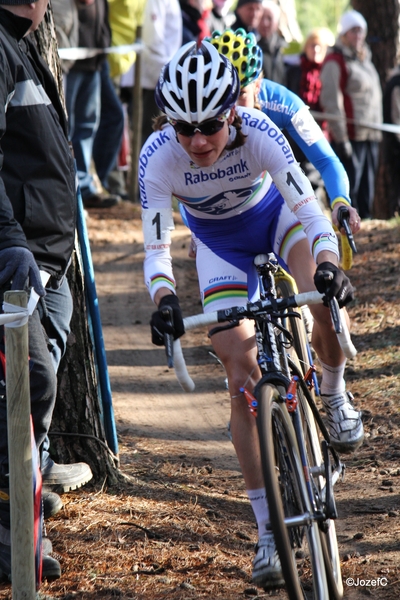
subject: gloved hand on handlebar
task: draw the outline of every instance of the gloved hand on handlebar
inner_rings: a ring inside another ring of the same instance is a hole
[[[327,261],[318,265],[314,278],[314,282],[317,289],[320,293],[325,294],[324,299],[324,304],[327,305],[328,301],[335,297],[338,301],[339,307],[343,307],[354,299],[354,289],[345,273],[338,267],[332,263]],[[328,273],[331,273],[331,278],[327,277]]]
[[[170,294],[163,297],[159,303],[158,310],[153,313],[150,322],[152,341],[155,345],[162,346],[164,345],[164,334],[172,334],[175,340],[182,336],[185,333],[182,314],[177,295]],[[172,323],[167,320],[164,309],[169,306],[172,310]]]
[[[12,280],[11,290],[24,290],[26,285],[32,286],[39,296],[45,296],[45,290],[41,282],[40,271],[38,266],[31,251],[26,248],[18,246],[14,246],[0,250],[0,286]]]

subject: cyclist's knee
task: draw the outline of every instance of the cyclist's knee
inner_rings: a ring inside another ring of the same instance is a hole
[[[314,320],[318,325],[321,328],[325,330],[328,328],[333,331],[332,321],[330,313],[329,308],[328,308],[321,304],[322,305],[313,305],[309,307],[312,314]]]

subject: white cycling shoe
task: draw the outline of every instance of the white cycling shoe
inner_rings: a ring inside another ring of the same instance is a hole
[[[271,531],[261,536],[256,546],[256,555],[253,562],[252,581],[254,584],[265,589],[271,589],[284,586],[285,582],[283,577],[280,560],[277,552],[273,534]]]
[[[348,453],[355,451],[362,443],[364,439],[364,431],[360,411],[356,410],[352,404],[353,398],[351,393],[346,391],[341,393],[330,395],[321,394],[321,399],[327,415],[327,424],[333,448],[339,452]]]

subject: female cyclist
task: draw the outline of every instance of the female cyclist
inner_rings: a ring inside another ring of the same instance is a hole
[[[146,257],[144,264],[145,280],[152,298],[158,307],[151,319],[152,341],[158,345],[164,344],[164,333],[171,333],[176,339],[184,333],[183,321],[175,286],[170,253],[170,233],[173,228],[172,196],[184,204],[189,227],[195,236],[197,251],[196,261],[204,312],[241,305],[257,296],[253,260],[256,254],[273,251],[295,278],[300,292],[310,290],[315,286],[328,297],[336,296],[341,307],[352,300],[353,289],[346,275],[338,267],[337,239],[329,219],[320,210],[310,184],[295,160],[286,138],[267,116],[257,110],[235,106],[240,90],[238,74],[230,61],[220,54],[212,44],[204,41],[199,47],[194,43],[185,44],[162,70],[156,90],[156,102],[166,116],[160,118],[155,131],[143,146],[139,161],[139,178]],[[263,587],[275,587],[283,584],[281,568],[269,522],[268,507],[263,486],[256,423],[240,390],[244,383],[250,388],[256,384],[260,376],[256,360],[256,348],[252,323],[244,322],[239,326],[221,331],[212,336],[212,343],[227,372],[231,402],[231,429],[233,441],[258,526],[259,539],[253,564],[253,582]],[[359,412],[352,407],[343,379],[345,360],[332,327],[329,310],[321,304],[312,308],[314,322],[312,343],[321,361],[323,388],[327,409],[336,425],[334,436],[336,445],[344,451],[354,450],[363,442],[363,428]],[[173,307],[173,327],[163,320],[162,308],[167,305]],[[327,291],[321,271],[331,271],[333,279]]]

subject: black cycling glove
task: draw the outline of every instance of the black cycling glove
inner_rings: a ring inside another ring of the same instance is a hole
[[[172,334],[175,340],[182,336],[185,333],[182,314],[177,295],[170,294],[163,297],[159,303],[158,310],[153,313],[150,322],[152,341],[155,345],[162,346],[164,345],[164,334]],[[169,306],[172,310],[172,320],[169,322],[168,315],[164,309]]]
[[[343,307],[354,299],[354,289],[345,273],[340,268],[329,262],[323,262],[317,266],[316,272],[314,276],[314,282],[317,289],[320,293],[325,294],[324,300],[324,304],[327,305],[329,300],[336,296],[339,307]],[[332,279],[327,278],[327,272],[332,273]]]

